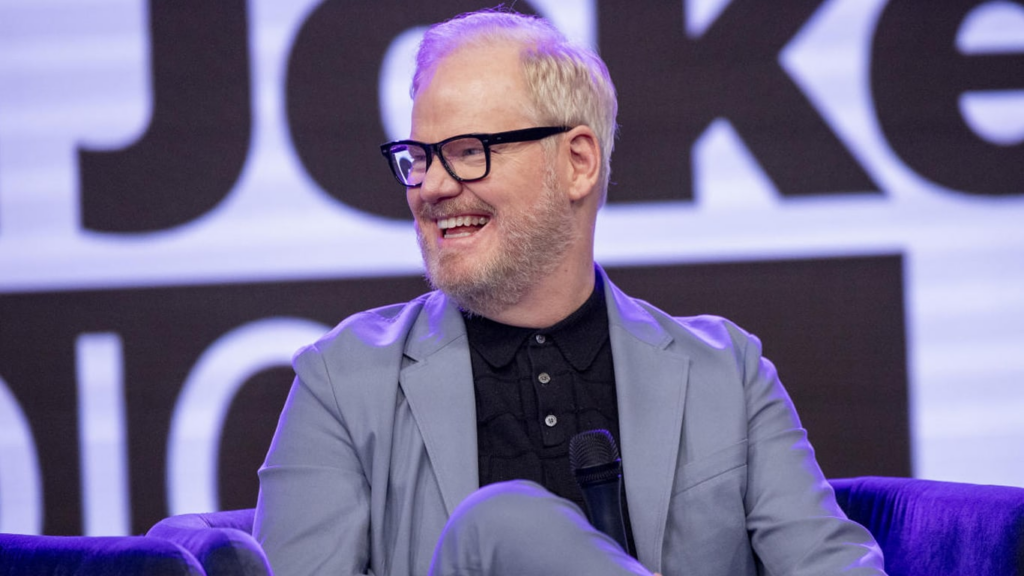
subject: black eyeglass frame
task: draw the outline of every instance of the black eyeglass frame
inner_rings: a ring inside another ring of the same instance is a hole
[[[411,140],[402,140],[385,143],[380,146],[381,153],[387,158],[392,174],[399,183],[408,188],[416,188],[422,186],[422,182],[415,184],[408,184],[401,178],[399,168],[396,164],[395,155],[391,153],[392,147],[415,145],[426,151],[426,163],[424,169],[424,176],[429,169],[435,156],[439,158],[445,169],[452,178],[460,182],[472,182],[481,180],[489,175],[491,164],[491,145],[535,141],[569,131],[573,127],[563,126],[546,126],[521,129],[496,133],[473,133],[457,135],[432,144]],[[447,143],[464,138],[477,138],[483,145],[485,160],[485,169],[482,176],[473,178],[463,178],[458,176],[448,163],[441,151],[442,147]]]

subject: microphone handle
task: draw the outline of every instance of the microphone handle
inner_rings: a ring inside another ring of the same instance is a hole
[[[582,492],[588,509],[591,523],[595,528],[611,537],[621,546],[623,550],[629,553],[621,506],[621,477],[617,476],[612,480],[581,485]]]

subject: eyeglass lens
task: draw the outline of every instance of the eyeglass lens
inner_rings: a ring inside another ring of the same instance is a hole
[[[466,137],[447,142],[440,147],[440,153],[448,167],[461,180],[471,180],[483,178],[487,172],[487,162],[485,145],[480,139],[473,137]],[[428,166],[428,153],[425,147],[417,144],[402,144],[391,147],[390,152],[394,159],[393,164],[400,178],[405,185],[414,186],[423,182]]]

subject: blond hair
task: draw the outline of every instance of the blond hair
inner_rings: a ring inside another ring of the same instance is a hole
[[[461,48],[487,46],[505,42],[515,43],[523,47],[520,54],[521,68],[531,95],[532,114],[539,124],[572,126],[589,126],[596,134],[602,154],[602,167],[597,186],[603,203],[606,197],[610,174],[610,157],[613,149],[616,128],[617,100],[615,89],[605,64],[593,50],[570,41],[548,21],[541,18],[503,10],[485,10],[464,14],[428,28],[419,47],[411,92],[413,99],[442,59]]]

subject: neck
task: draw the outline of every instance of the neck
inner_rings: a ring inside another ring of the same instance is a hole
[[[515,303],[498,307],[490,307],[485,303],[462,303],[463,307],[470,312],[507,325],[534,328],[545,328],[553,325],[567,317],[579,308],[593,292],[595,279],[594,263],[592,259],[573,265],[562,265],[551,272],[525,292]]]

